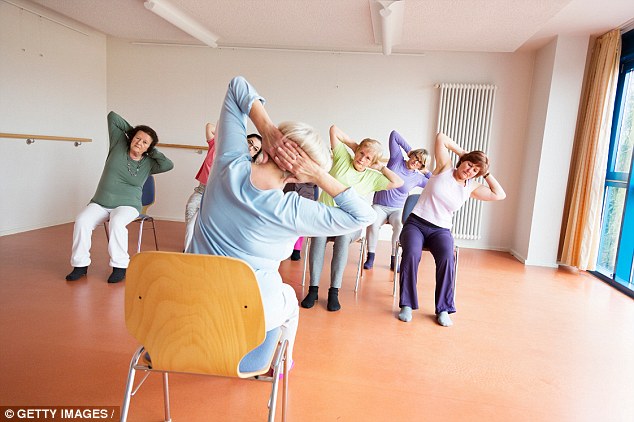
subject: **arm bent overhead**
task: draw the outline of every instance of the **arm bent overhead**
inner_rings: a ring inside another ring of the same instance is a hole
[[[472,192],[471,197],[479,200],[486,201],[497,201],[502,200],[506,198],[506,194],[499,182],[489,173],[487,173],[484,178],[488,185],[489,186],[485,186],[481,184]]]
[[[453,166],[449,153],[450,150],[460,157],[467,152],[463,149],[444,133],[438,133],[435,142],[435,161],[436,159],[435,168],[432,174],[438,174]]]
[[[247,116],[251,117],[258,130],[263,136],[265,131],[269,132],[264,125],[273,126],[264,109],[263,105],[265,101],[249,83],[242,77],[238,76],[232,79],[228,87],[219,119],[219,124],[216,130],[216,156],[213,170],[217,167],[222,168],[238,156],[245,156],[246,160],[251,161],[248,149],[248,145],[245,141],[247,134]]]
[[[331,147],[334,151],[334,149],[340,141],[345,144],[349,148],[354,151],[358,148],[358,143],[352,139],[340,129],[336,125],[332,125],[329,132],[330,138]]]
[[[126,132],[133,128],[132,126],[123,118],[113,111],[110,111],[107,117],[109,136],[109,149],[112,149],[117,143],[122,142],[126,142],[127,139]]]
[[[216,127],[215,125],[211,123],[207,123],[205,127],[206,139],[208,141],[214,138],[215,136]]]
[[[397,188],[401,187],[404,183],[403,179],[390,169],[386,166],[379,163],[377,163],[370,168],[372,168],[379,171],[381,174],[387,178],[389,182],[385,189],[386,190]]]
[[[161,152],[155,147],[152,152],[147,156],[153,161],[150,173],[155,174],[166,172],[172,170],[174,166],[173,162],[168,158]]]

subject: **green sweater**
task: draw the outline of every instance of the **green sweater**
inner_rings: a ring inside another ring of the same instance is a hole
[[[110,146],[102,174],[96,191],[91,201],[107,208],[115,208],[119,206],[130,206],[136,208],[140,213],[142,208],[141,202],[142,188],[149,175],[170,171],[173,167],[173,163],[154,147],[152,153],[146,156],[139,162],[129,160],[128,144],[125,132],[133,127],[115,112],[109,112],[108,117],[108,125]]]

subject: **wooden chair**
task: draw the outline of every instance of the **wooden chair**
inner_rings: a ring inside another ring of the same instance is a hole
[[[366,246],[365,229],[363,229],[362,233],[360,238],[355,241],[360,243],[359,257],[357,267],[355,286],[354,291],[357,292],[360,280],[363,275],[363,258]],[[308,256],[310,251],[311,241],[310,237],[305,240],[305,249],[303,255],[303,261],[302,286],[306,285],[305,284],[306,276],[308,268]],[[327,238],[326,243],[330,242],[334,242],[335,238],[333,235]],[[356,242],[354,241],[351,244]]]
[[[142,210],[138,217],[131,222],[135,223],[139,223],[139,232],[137,246],[137,253],[141,251],[142,236],[144,228],[144,223],[151,224],[151,228],[153,232],[155,244],[155,249],[158,250],[158,244],[157,239],[154,218],[147,214],[148,208],[155,203],[155,180],[153,175],[150,175],[144,184],[142,191]],[[104,224],[107,240],[109,240],[108,225],[108,220]]]
[[[286,412],[288,381],[287,340],[281,341],[281,328],[266,332],[263,306],[255,274],[250,266],[241,260],[229,257],[150,251],[139,253],[132,257],[127,272],[125,292],[125,319],[127,330],[142,344],[133,355],[130,365],[120,419],[126,422],[131,398],[152,372],[160,372],[163,376],[165,421],[171,421],[169,397],[168,374],[174,372],[240,378],[257,378],[272,383],[269,399],[269,421],[274,422],[279,379],[283,372],[282,419],[286,421]],[[136,371],[146,371],[145,376],[133,390]],[[273,377],[259,377],[273,368]]]
[[[406,221],[418,200],[421,194],[413,194],[408,196],[404,205],[402,217],[403,224]],[[399,261],[402,248],[399,240],[396,245],[395,268],[396,266],[393,276],[393,296],[396,297],[397,287],[397,283],[398,273],[397,269],[401,266]],[[455,286],[457,279],[457,275],[459,255],[459,250],[458,246],[454,245],[454,275],[455,273],[454,286]],[[428,247],[422,249],[429,251]]]

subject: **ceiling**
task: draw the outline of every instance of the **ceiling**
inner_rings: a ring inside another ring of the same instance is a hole
[[[400,0],[405,3],[402,42],[392,48],[392,54],[419,54],[432,51],[503,52],[528,51],[541,47],[556,35],[598,35],[631,22],[634,17],[634,0]],[[219,47],[235,47],[364,52],[381,52],[381,46],[375,43],[370,10],[370,0],[169,0],[172,4],[184,10],[218,37]],[[142,0],[33,0],[31,1],[113,37],[140,42],[191,44],[203,44],[145,8]]]

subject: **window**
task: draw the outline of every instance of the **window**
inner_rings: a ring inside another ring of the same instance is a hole
[[[622,51],[620,71],[615,102],[605,186],[601,239],[597,264],[597,274],[631,296],[634,292],[633,266],[634,246],[634,178],[632,174],[634,139],[634,30],[622,35]]]

